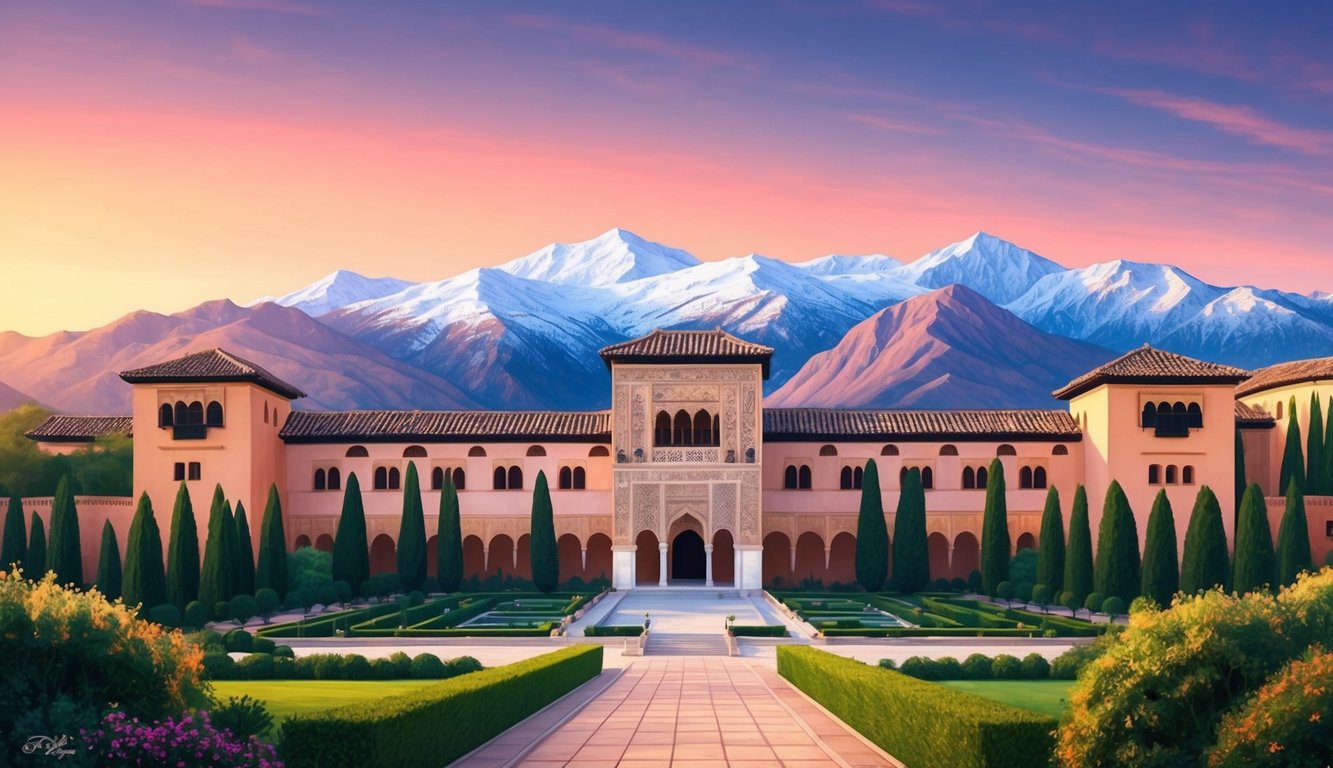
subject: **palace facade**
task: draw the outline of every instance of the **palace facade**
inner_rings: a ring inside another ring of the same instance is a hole
[[[925,490],[931,577],[965,577],[977,566],[988,465],[998,457],[1007,481],[1008,517],[1014,549],[1036,546],[1047,487],[1059,488],[1066,517],[1076,485],[1086,485],[1094,533],[1108,485],[1118,479],[1131,501],[1142,541],[1153,497],[1164,489],[1173,503],[1180,539],[1200,485],[1216,492],[1231,540],[1237,439],[1244,444],[1246,478],[1265,488],[1274,532],[1283,509],[1277,485],[1289,398],[1295,397],[1302,429],[1308,429],[1310,396],[1333,397],[1333,358],[1280,365],[1252,373],[1143,346],[1081,376],[1054,393],[1068,409],[941,411],[763,408],[762,391],[773,349],[719,331],[660,331],[600,350],[612,379],[611,409],[591,412],[313,411],[293,409],[303,392],[253,363],[217,348],[120,374],[134,390],[129,418],[54,416],[28,435],[48,451],[66,451],[106,434],[133,433],[135,491],[148,493],[163,527],[183,480],[202,519],[215,485],[246,506],[255,535],[271,485],[279,491],[290,546],[331,550],[346,483],[355,474],[363,492],[373,573],[392,570],[409,462],[419,472],[433,572],[437,508],[446,476],[459,488],[466,576],[529,575],[528,534],[533,483],[543,472],[550,486],[563,578],[609,578],[618,589],[689,579],[750,589],[810,580],[852,582],[858,509],[867,461],[875,460],[890,532],[902,478],[913,467],[920,469]],[[80,499],[86,575],[93,574],[102,519],[112,519],[123,548],[133,510],[128,499]],[[1308,507],[1313,555],[1320,561],[1333,543],[1333,499],[1311,498]]]

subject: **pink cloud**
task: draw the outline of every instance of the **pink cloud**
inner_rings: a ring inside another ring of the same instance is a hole
[[[605,25],[576,23],[554,17],[530,14],[512,14],[506,17],[506,21],[513,26],[532,29],[561,30],[580,40],[599,44],[608,47],[672,59],[695,66],[715,68],[729,67],[750,69],[754,67],[738,54],[685,43],[655,34],[621,29]]]
[[[186,4],[203,7],[232,10],[263,11],[299,15],[326,15],[328,10],[300,0],[184,0]]]
[[[847,120],[879,130],[888,132],[935,136],[944,135],[948,132],[937,126],[923,124],[910,121],[870,114],[860,113],[852,113],[845,115]]]
[[[1253,143],[1287,149],[1311,155],[1326,155],[1333,151],[1333,132],[1306,129],[1290,126],[1263,116],[1248,107],[1218,103],[1202,99],[1179,96],[1156,90],[1106,89],[1103,91],[1134,104],[1159,110],[1180,118],[1206,124],[1224,132],[1247,139]]]

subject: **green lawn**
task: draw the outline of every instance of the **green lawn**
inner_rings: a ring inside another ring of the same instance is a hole
[[[299,713],[323,710],[351,703],[376,699],[413,690],[440,681],[432,680],[347,681],[330,680],[279,680],[275,681],[212,681],[215,698],[220,702],[247,694],[252,698],[262,701],[273,716],[275,727],[288,716]]]
[[[988,680],[984,681],[940,681],[938,684],[980,696],[1059,719],[1066,709],[1068,692],[1074,681],[1066,680]]]

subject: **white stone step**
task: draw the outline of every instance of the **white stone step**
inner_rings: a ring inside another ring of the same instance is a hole
[[[720,634],[655,633],[650,632],[644,655],[715,656],[728,656],[728,650],[725,637]]]

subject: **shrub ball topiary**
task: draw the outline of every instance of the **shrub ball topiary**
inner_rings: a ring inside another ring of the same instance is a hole
[[[1095,612],[1100,611],[1108,596],[1099,592],[1093,592],[1088,595],[1083,607],[1090,611]]]
[[[274,653],[277,647],[276,642],[266,637],[254,636],[252,643],[253,651],[257,653],[270,654]]]
[[[1112,617],[1124,615],[1126,611],[1126,607],[1124,601],[1117,596],[1110,596],[1102,603],[1101,612]]]
[[[962,670],[964,679],[973,680],[988,680],[992,678],[992,661],[990,657],[980,653],[975,653],[968,656],[962,663]]]
[[[1077,611],[1083,607],[1082,601],[1079,600],[1077,594],[1071,591],[1065,591],[1060,594],[1059,603],[1060,605],[1072,611]]]
[[[260,653],[252,653],[239,660],[236,664],[236,677],[240,679],[255,680],[264,680],[273,679],[275,671],[274,657],[268,654]]]
[[[236,595],[230,602],[231,617],[243,624],[255,616],[258,612],[258,605],[256,600],[252,595]]]
[[[261,588],[255,592],[256,602],[260,616],[269,616],[278,610],[281,606],[281,601],[276,591],[270,588]]]
[[[224,651],[211,651],[203,654],[201,661],[202,672],[201,678],[211,680],[228,680],[237,678],[236,662]]]
[[[347,603],[353,596],[353,591],[351,585],[346,581],[341,580],[333,582],[333,588],[337,598],[337,602],[342,603]]]
[[[970,593],[980,593],[982,589],[982,577],[980,571],[975,569],[967,576],[967,588]]]
[[[1040,584],[1033,587],[1031,597],[1031,601],[1039,605],[1044,606],[1049,605],[1052,601],[1051,589],[1049,585],[1044,584]]]
[[[952,591],[959,592],[965,592],[968,588],[968,584],[962,577],[955,577],[949,581],[949,587]]]
[[[231,614],[230,605],[227,600],[221,600],[213,603],[213,618],[220,621],[230,618]]]
[[[226,633],[224,640],[226,650],[230,652],[243,652],[247,653],[253,651],[253,636],[248,632],[242,629],[237,629]]]
[[[409,606],[415,606],[422,605],[425,601],[425,594],[419,590],[413,590],[408,596]]]
[[[1040,680],[1049,678],[1050,668],[1050,663],[1041,655],[1035,652],[1027,655],[1020,662],[1022,679],[1033,680]]]
[[[903,661],[898,670],[903,674],[923,680],[936,680],[936,668],[932,659],[920,656],[913,656]]]
[[[993,657],[991,666],[992,674],[992,679],[1003,680],[1014,680],[1022,678],[1022,668],[1020,660],[1016,657],[1008,654],[1000,654]]]
[[[326,607],[338,602],[338,595],[332,584],[327,584],[318,588],[315,593],[315,601],[320,604]]]
[[[415,679],[436,679],[442,677],[446,670],[445,664],[436,655],[428,653],[422,653],[412,658],[410,667],[411,677]]]
[[[1034,585],[1027,582],[1016,585],[1014,592],[1015,598],[1025,603],[1032,601]]]
[[[174,604],[166,603],[154,607],[150,610],[149,615],[150,620],[170,629],[181,627],[181,615],[179,610]]]
[[[283,645],[279,645],[274,648],[272,652],[275,657],[283,657],[291,659],[295,659],[294,650],[289,646]]]
[[[1015,585],[1009,581],[1000,581],[997,586],[995,591],[996,597],[1007,601],[1013,599],[1015,592]]]

